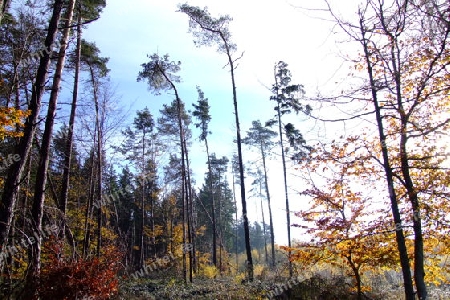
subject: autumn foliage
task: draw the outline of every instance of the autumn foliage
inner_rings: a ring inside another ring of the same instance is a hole
[[[48,260],[43,264],[43,268],[41,274],[39,293],[42,299],[81,299],[84,297],[92,299],[110,299],[112,295],[116,294],[118,290],[118,278],[117,276],[120,266],[121,255],[115,247],[106,247],[103,249],[104,253],[100,258],[96,257],[85,259],[80,258],[73,261],[66,258],[60,258],[58,257],[61,252],[61,246],[55,243],[51,247],[51,253]]]
[[[16,125],[21,126],[23,125],[23,118],[27,116],[29,113],[28,111],[20,110],[10,107],[0,107],[0,141],[7,137],[19,137],[23,134],[17,130]]]

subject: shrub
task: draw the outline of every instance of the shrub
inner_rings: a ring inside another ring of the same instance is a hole
[[[117,274],[119,270],[119,264],[121,256],[115,247],[109,247],[105,248],[100,258],[80,259],[73,261],[68,260],[64,258],[58,258],[58,245],[54,244],[55,251],[49,256],[49,261],[44,264],[41,273],[39,294],[42,299],[59,299],[63,300],[68,299],[108,299],[118,291],[118,281]]]
[[[209,279],[213,279],[214,278],[219,274],[219,270],[214,266],[209,265],[205,265],[201,267],[200,273],[201,275]]]

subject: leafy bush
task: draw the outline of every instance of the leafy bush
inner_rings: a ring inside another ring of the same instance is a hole
[[[119,270],[119,264],[121,256],[115,247],[104,248],[104,252],[100,258],[80,259],[74,261],[58,258],[59,249],[59,245],[53,244],[54,252],[49,256],[49,261],[44,264],[41,273],[41,280],[39,290],[40,299],[82,299],[83,297],[91,299],[109,299],[113,294],[117,293],[118,287],[118,280],[116,275]]]
[[[219,273],[219,271],[217,267],[209,265],[203,265],[200,271],[200,275],[201,275],[209,279],[211,279],[216,278],[216,277]]]

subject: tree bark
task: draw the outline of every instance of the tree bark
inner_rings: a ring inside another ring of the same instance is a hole
[[[181,167],[182,185],[182,199],[183,221],[182,225],[183,229],[183,245],[186,245],[186,209],[187,207],[186,202],[188,193],[185,186],[186,182],[186,169],[185,158],[184,135],[185,137],[183,123],[181,113],[181,100],[179,97],[178,92],[174,84],[166,74],[162,68],[158,64],[159,70],[164,77],[170,85],[173,90],[175,94],[175,98],[177,102],[177,109],[179,132],[181,156],[182,169]],[[183,250],[183,278],[185,285],[187,282],[186,254],[186,253]]]
[[[208,142],[206,138],[205,140],[205,144],[207,155],[208,170],[210,178],[209,179],[209,187],[211,195],[212,207],[211,213],[212,221],[213,232],[212,247],[212,259],[213,265],[217,267],[217,235],[216,237],[217,231],[216,223],[215,208],[215,199],[213,190],[212,173]]]
[[[97,257],[100,257],[100,253],[102,240],[102,235],[101,231],[102,223],[102,205],[103,207],[102,198],[102,142],[102,128],[100,120],[100,114],[98,94],[98,83],[96,83],[94,73],[93,66],[89,65],[90,72],[93,89],[93,93],[95,108],[96,117],[97,139],[96,149],[97,155],[97,202],[96,200],[97,206]]]
[[[89,251],[91,226],[89,220],[92,216],[95,191],[94,183],[95,171],[95,166],[94,162],[95,160],[95,156],[93,150],[91,150],[90,159],[91,166],[90,170],[89,181],[89,189],[88,202],[86,203],[85,218],[84,230],[83,251],[83,258],[87,257]],[[94,134],[94,143],[95,145],[96,134]],[[95,130],[94,132],[96,132],[96,128]]]
[[[192,284],[193,273],[195,264],[195,249],[194,243],[195,239],[195,231],[193,227],[193,207],[192,190],[190,174],[190,165],[188,152],[185,135],[183,141],[183,146],[185,150],[186,164],[187,181],[186,182],[187,195],[188,204],[187,202],[188,214],[187,213],[188,221],[188,241],[190,246],[189,249],[191,249],[188,254],[189,258],[189,280]]]
[[[271,201],[268,183],[267,169],[266,166],[266,159],[262,143],[260,148],[262,157],[264,174],[264,181],[266,193],[267,201],[268,201],[269,217],[270,228],[271,240],[271,257],[272,255],[271,263],[271,267],[274,268],[275,266],[275,262],[274,233],[272,214],[271,205]]]
[[[408,140],[407,133],[408,117],[404,110],[402,97],[401,84],[401,77],[399,65],[401,60],[397,56],[398,50],[397,40],[392,36],[393,40],[393,44],[391,48],[392,70],[394,73],[396,98],[400,117],[401,128],[400,129],[400,146],[399,144],[400,154],[401,171],[404,181],[404,185],[407,191],[408,197],[412,207],[413,215],[414,247],[414,278],[419,298],[419,300],[425,300],[427,297],[427,291],[424,279],[425,275],[424,266],[424,250],[419,202],[416,189],[415,189],[413,181],[411,177],[406,145]]]
[[[231,78],[233,95],[233,103],[235,116],[236,130],[236,141],[238,149],[238,160],[240,176],[241,199],[242,205],[242,210],[244,225],[244,231],[246,250],[246,254],[247,258],[246,265],[248,280],[253,282],[253,261],[251,251],[250,237],[249,230],[249,225],[247,213],[247,206],[245,192],[245,187],[244,168],[242,154],[242,142],[240,130],[240,125],[238,111],[237,100],[237,96],[234,72],[234,62],[231,56],[230,49],[226,38],[224,37],[222,32],[219,32],[221,38],[224,43],[225,48],[228,59],[228,63],[230,67]]]
[[[287,223],[288,245],[289,250],[288,251],[288,260],[289,276],[292,277],[293,273],[292,263],[290,259],[291,255],[291,245],[290,216],[289,199],[288,194],[287,175],[286,162],[284,150],[283,145],[283,136],[281,118],[281,110],[280,103],[281,102],[277,101],[277,107],[278,125],[280,140],[280,144],[282,160],[283,172],[284,186],[285,196],[286,218]],[[277,96],[278,98],[278,81],[276,75],[276,66],[275,69],[275,81]]]
[[[397,247],[398,247],[404,283],[405,296],[406,300],[413,300],[415,299],[408,254],[407,251],[404,233],[402,227],[401,217],[397,201],[397,197],[394,186],[393,172],[390,164],[389,155],[386,143],[386,136],[382,120],[381,109],[378,100],[378,96],[377,89],[373,73],[373,69],[371,61],[364,29],[365,28],[363,20],[361,15],[360,23],[360,27],[365,60],[367,66],[370,85],[372,96],[372,101],[374,105],[379,137],[382,151],[383,161],[383,167],[385,174],[389,195],[393,217],[395,223]]]
[[[185,188],[186,178],[185,155],[183,142],[184,136],[184,132],[182,123],[181,112],[181,101],[178,95],[178,93],[175,87],[172,82],[173,88],[175,92],[177,104],[178,118],[178,122],[180,133],[179,131],[180,139],[181,157],[182,167],[181,171],[182,179],[182,198],[183,222],[182,226],[183,230],[183,245],[186,245],[186,202],[187,198],[185,194],[186,193]],[[187,283],[187,277],[186,254],[183,247],[183,277],[184,283]]]
[[[32,217],[34,230],[37,234],[36,242],[31,245],[31,253],[29,271],[27,275],[27,284],[30,288],[34,289],[40,274],[41,245],[42,241],[42,221],[45,197],[45,190],[47,179],[47,174],[50,157],[50,148],[57,105],[62,74],[64,68],[66,47],[70,31],[69,27],[72,20],[75,0],[71,0],[68,5],[65,17],[66,21],[65,24],[67,28],[64,30],[55,73],[52,86],[47,114],[40,152],[40,158],[36,178],[34,197],[32,208]]]
[[[145,187],[146,181],[144,177],[145,171],[145,134],[146,136],[145,128],[143,128],[142,147],[142,177],[143,175],[142,182],[142,187],[141,208],[141,227],[140,248],[140,261],[139,263],[141,268],[144,267],[145,262],[144,243],[145,221]]]
[[[1,204],[0,215],[0,245],[2,249],[7,245],[13,214],[16,204],[17,195],[23,171],[31,149],[33,140],[41,107],[41,102],[43,94],[45,90],[45,84],[50,63],[50,52],[43,51],[43,56],[41,57],[35,81],[32,92],[30,103],[28,107],[31,113],[26,120],[22,137],[15,151],[21,158],[18,162],[14,162],[10,167],[8,171],[8,175],[5,181]],[[55,40],[58,28],[63,2],[62,0],[55,0],[46,38],[45,43],[46,50],[52,47]]]
[[[223,236],[222,227],[223,227],[221,214],[222,208],[221,210],[222,204],[221,183],[220,181],[221,177],[220,173],[220,169],[219,168],[218,181],[218,186],[219,190],[218,197],[218,211],[217,222],[219,226],[218,225],[219,243],[219,272],[222,277],[222,260],[223,240]]]
[[[79,14],[77,22],[78,23],[77,30],[77,43],[75,55],[75,69],[73,89],[73,94],[71,107],[71,111],[69,119],[68,131],[65,146],[64,166],[63,169],[62,184],[60,198],[60,202],[59,206],[64,218],[66,217],[66,214],[68,198],[70,179],[70,168],[72,159],[73,141],[73,134],[75,122],[77,104],[78,96],[78,89],[80,68],[81,52],[81,38],[82,34],[81,19],[81,14]],[[64,239],[65,229],[63,227],[62,233]],[[65,228],[65,221],[63,225]]]
[[[359,271],[359,267],[355,265],[356,264],[352,261],[351,255],[346,257],[346,258],[350,266],[353,271],[353,274],[355,277],[357,292],[357,300],[363,300],[362,285],[361,275]]]
[[[237,207],[236,195],[235,186],[235,182],[234,171],[233,174],[233,195],[235,210],[235,253],[236,271],[237,274],[238,270],[238,221],[237,212],[238,214]]]
[[[240,176],[242,209],[244,225],[244,230],[247,258],[246,265],[248,280],[253,282],[253,263],[251,251],[248,217],[247,214],[247,207],[245,193],[245,183],[242,153],[242,145],[238,112],[236,87],[234,73],[234,61],[231,56],[232,49],[230,49],[230,45],[228,41],[228,35],[221,28],[216,29],[214,24],[216,21],[210,18],[208,14],[204,11],[201,17],[197,18],[190,10],[193,9],[186,4],[180,6],[181,10],[189,16],[193,22],[200,26],[201,30],[207,31],[208,33],[219,37],[223,42],[223,50],[227,56],[229,66],[230,66],[231,79],[233,96],[233,103],[235,115],[236,127],[236,139],[238,150],[238,160]],[[208,37],[206,39],[212,41],[212,37]],[[212,24],[207,22],[211,19]],[[218,23],[222,22],[219,19]]]
[[[268,256],[267,243],[266,234],[266,227],[264,211],[262,197],[260,200],[261,212],[262,216],[263,230],[264,246],[265,260],[266,265],[269,265]]]

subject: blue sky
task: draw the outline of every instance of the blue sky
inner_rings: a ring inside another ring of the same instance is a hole
[[[216,52],[214,47],[195,48],[192,36],[188,31],[188,17],[176,11],[179,1],[165,0],[146,1],[142,0],[122,1],[110,0],[98,21],[89,25],[84,32],[84,38],[89,41],[95,41],[103,56],[110,57],[111,80],[121,98],[119,105],[126,107],[131,106],[128,122],[132,122],[136,110],[140,110],[147,106],[155,117],[164,103],[169,103],[173,98],[172,94],[153,95],[148,91],[145,83],[136,81],[137,74],[141,69],[141,64],[148,61],[147,55],[157,52],[161,55],[168,53],[173,60],[182,62],[180,75],[183,81],[178,85],[180,95],[190,109],[197,100],[196,85],[200,86],[210,102],[212,119],[210,126],[211,133],[210,148],[218,157],[225,156],[231,157],[236,148],[232,142],[235,137],[235,130],[230,77],[226,64],[226,57]],[[258,1],[254,0],[238,1],[189,1],[189,4],[202,7],[207,6],[212,15],[228,14],[234,18],[230,26],[233,41],[237,44],[237,56],[244,52],[236,71],[236,77],[239,111],[243,137],[254,119],[264,122],[274,115],[273,103],[269,101],[270,92],[267,88],[273,83],[273,65],[280,60],[287,62],[293,75],[293,83],[302,83],[305,87],[307,94],[312,95],[318,92],[332,91],[340,87],[332,78],[342,71],[342,54],[331,30],[333,24],[323,19],[315,18],[303,10],[296,9],[292,6],[316,1],[294,1],[290,2],[277,0]],[[279,160],[275,158],[269,163],[269,174],[275,224],[276,242],[283,244],[287,241],[283,191],[282,170]],[[206,166],[205,152],[202,144],[194,142],[190,156],[197,184],[201,185]],[[319,134],[323,135],[323,128],[302,115],[289,117],[313,144]],[[301,182],[297,177],[289,176],[292,212],[304,206],[306,199],[298,197],[294,189],[301,190]],[[249,198],[248,207],[251,221],[260,220],[259,204],[255,209],[256,199]],[[243,156],[245,161],[254,159],[256,155],[246,150]],[[301,238],[294,229],[292,236],[297,239]],[[247,192],[250,188],[250,180],[247,180]],[[193,128],[194,138],[199,133]],[[299,170],[289,169],[293,174]],[[266,208],[266,223],[268,218]],[[292,223],[296,221],[293,216]]]

